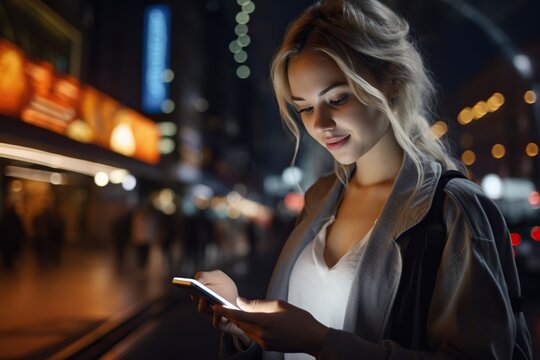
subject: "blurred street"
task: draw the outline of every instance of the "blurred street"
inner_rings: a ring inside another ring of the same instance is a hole
[[[152,250],[148,268],[143,271],[133,270],[119,272],[113,257],[102,251],[72,248],[65,251],[65,264],[60,268],[40,269],[28,258],[17,274],[0,273],[0,359],[62,359],[66,358],[89,359],[218,359],[219,334],[211,325],[210,319],[201,316],[183,290],[175,288],[170,284],[171,276],[163,266],[162,255],[157,247]],[[276,256],[276,248],[267,252],[236,258],[221,264],[215,263],[211,268],[221,268],[237,282],[241,295],[248,298],[262,297]],[[522,277],[526,297],[525,312],[531,333],[536,354],[540,354],[540,296],[537,285],[540,275]],[[175,275],[192,276],[180,273]]]
[[[108,324],[125,321],[150,302],[161,296],[169,285],[165,280],[164,273],[157,268],[159,262],[151,261],[155,265],[144,272],[118,273],[115,268],[114,259],[106,253],[89,249],[65,248],[65,261],[62,267],[40,268],[28,253],[22,260],[18,271],[13,273],[0,272],[0,319],[0,358],[42,358],[53,354],[74,341]]]
[[[183,291],[171,285],[172,276],[193,276],[193,266],[178,264],[178,271],[169,271],[160,247],[151,247],[147,268],[141,269],[136,265],[135,252],[127,252],[123,269],[119,269],[113,252],[107,249],[89,249],[72,246],[64,249],[62,267],[39,267],[29,251],[24,252],[16,270],[0,273],[0,359],[62,359],[70,357],[88,359],[103,357],[107,359],[120,358],[151,358],[214,359],[217,355],[219,337],[209,321],[198,314],[194,305]],[[221,261],[208,256],[200,263],[201,269],[221,268],[237,281],[240,290],[245,297],[264,297],[265,289],[277,249],[265,249],[263,253],[254,253],[254,257],[244,256]]]

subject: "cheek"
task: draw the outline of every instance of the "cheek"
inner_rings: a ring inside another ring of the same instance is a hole
[[[371,138],[376,137],[374,138],[380,137],[380,135],[384,133],[388,125],[389,121],[383,114],[378,111],[374,109],[365,109],[365,108],[361,111],[357,112],[354,117],[357,128],[360,136],[363,136]]]

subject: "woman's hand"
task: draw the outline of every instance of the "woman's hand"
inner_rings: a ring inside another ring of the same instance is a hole
[[[320,351],[325,338],[328,332],[328,328],[319,322],[308,312],[283,301],[246,300],[239,297],[237,304],[243,311],[231,309],[218,305],[213,306],[214,311],[233,323],[265,350],[285,352],[302,352],[317,356]]]
[[[238,291],[236,285],[232,279],[220,270],[214,270],[216,271],[202,272],[195,273],[195,279],[220,295],[230,302],[234,304],[238,296]],[[241,329],[218,314],[212,311],[209,303],[205,299],[192,294],[191,299],[198,303],[198,311],[203,314],[212,316],[212,322],[214,327],[222,331],[232,335],[238,335],[244,344],[248,344],[250,340]]]
[[[197,272],[195,275],[195,279],[220,295],[233,304],[235,304],[238,296],[238,291],[235,283],[230,277],[220,270],[213,270],[215,271],[201,272]]]

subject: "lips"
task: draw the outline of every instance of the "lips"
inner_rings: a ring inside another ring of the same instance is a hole
[[[334,137],[324,139],[324,142],[326,146],[329,150],[336,150],[340,148],[346,144],[349,140],[350,139],[350,135],[344,135],[346,136]]]

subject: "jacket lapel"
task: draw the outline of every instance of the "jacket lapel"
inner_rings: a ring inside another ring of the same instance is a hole
[[[275,267],[267,292],[267,299],[279,299],[286,300],[288,295],[288,287],[290,274],[298,256],[308,243],[313,240],[324,224],[335,212],[335,208],[343,189],[343,185],[334,175],[324,180],[329,184],[317,190],[316,193],[310,193],[309,196],[314,201],[310,204],[306,204],[305,215],[290,235],[282,250]]]
[[[441,172],[440,165],[434,162],[424,162],[425,177],[416,193],[414,191],[418,174],[413,162],[405,155],[402,167],[387,201],[384,206],[372,232],[371,238],[366,245],[362,260],[359,265],[350,295],[345,319],[344,330],[351,331],[367,340],[377,342],[383,338],[386,326],[399,284],[402,266],[402,260],[398,245],[395,240],[403,233],[418,223],[425,215],[430,207],[435,187]]]

